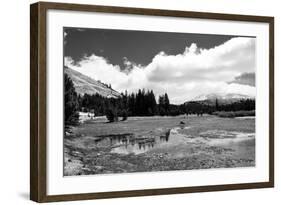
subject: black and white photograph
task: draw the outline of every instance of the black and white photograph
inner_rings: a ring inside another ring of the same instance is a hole
[[[64,176],[131,173],[138,172],[150,172],[184,170],[220,169],[233,168],[238,169],[256,166],[255,126],[256,90],[255,76],[256,70],[256,36],[239,36],[193,33],[186,33],[88,28],[63,27],[63,53],[64,123],[63,156],[64,165],[63,170]]]

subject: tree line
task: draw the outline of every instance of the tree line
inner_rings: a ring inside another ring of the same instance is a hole
[[[90,112],[94,110],[96,116],[102,116],[107,114],[111,110],[119,116],[125,117],[128,116],[143,116],[166,115],[170,115],[170,104],[169,99],[167,93],[163,95],[159,96],[158,104],[154,93],[152,90],[139,89],[136,93],[132,93],[128,94],[128,92],[122,93],[119,98],[109,98],[102,96],[98,94],[88,95],[90,94],[84,94],[83,96],[79,95],[77,100],[79,106],[78,106],[80,110],[86,112]]]
[[[229,104],[219,104],[218,99],[213,105],[196,102],[189,102],[178,105],[171,104],[167,92],[159,96],[157,101],[153,90],[140,89],[135,93],[129,93],[126,91],[118,98],[109,98],[96,94],[91,95],[87,94],[81,95],[76,93],[72,80],[65,73],[64,80],[65,89],[64,96],[65,107],[64,114],[66,124],[72,124],[77,123],[79,118],[78,111],[87,112],[94,112],[96,116],[107,116],[108,120],[111,122],[117,121],[120,116],[122,120],[126,120],[128,116],[153,116],[157,115],[164,116],[174,116],[184,114],[195,114],[199,115],[205,113],[211,114],[215,111],[225,111],[248,110],[255,110],[255,100],[247,99],[248,100],[243,100]]]

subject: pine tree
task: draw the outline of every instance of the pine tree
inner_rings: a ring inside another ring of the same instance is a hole
[[[155,115],[156,114],[157,104],[155,98],[155,96],[152,89],[149,95],[150,97],[150,106],[152,111],[152,115]]]
[[[216,97],[215,106],[216,111],[220,110],[219,109],[218,99]]]
[[[170,103],[167,93],[165,93],[164,96],[164,108],[166,112],[167,116],[168,115],[170,107]]]
[[[76,92],[72,81],[68,75],[66,74],[64,74],[64,84],[65,88],[64,93],[64,105],[65,103],[64,112],[65,124],[67,125],[71,124],[75,124],[77,123],[79,119],[79,115],[78,112],[79,106],[78,97]]]

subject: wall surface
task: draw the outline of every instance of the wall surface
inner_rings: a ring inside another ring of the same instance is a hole
[[[16,0],[2,1],[0,9],[1,21],[0,43],[1,69],[0,81],[1,97],[0,103],[1,111],[1,133],[0,154],[1,152],[0,187],[1,193],[0,204],[30,204],[34,203],[28,200],[29,196],[29,4],[36,1]],[[99,205],[118,204],[160,204],[164,205],[169,204],[226,204],[230,205],[235,204],[277,204],[281,194],[281,181],[280,177],[281,165],[279,156],[281,155],[280,125],[280,92],[278,93],[280,86],[280,53],[281,17],[279,1],[269,0],[169,0],[101,0],[93,0],[67,1],[59,0],[62,2],[69,2],[121,6],[154,8],[199,11],[217,12],[230,13],[275,16],[275,106],[275,122],[276,127],[275,131],[276,181],[276,187],[273,189],[267,189],[200,193],[164,196],[112,199],[93,201],[67,202],[70,204],[95,204]]]

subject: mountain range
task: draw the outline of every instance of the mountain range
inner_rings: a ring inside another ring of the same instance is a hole
[[[256,99],[252,96],[242,94],[234,93],[222,94],[224,93],[222,93],[210,93],[212,94],[200,95],[187,102],[199,102],[203,104],[206,104],[213,105],[217,102],[215,101],[218,100],[218,102],[224,104],[228,104],[239,101],[243,99],[243,100],[248,99]]]

